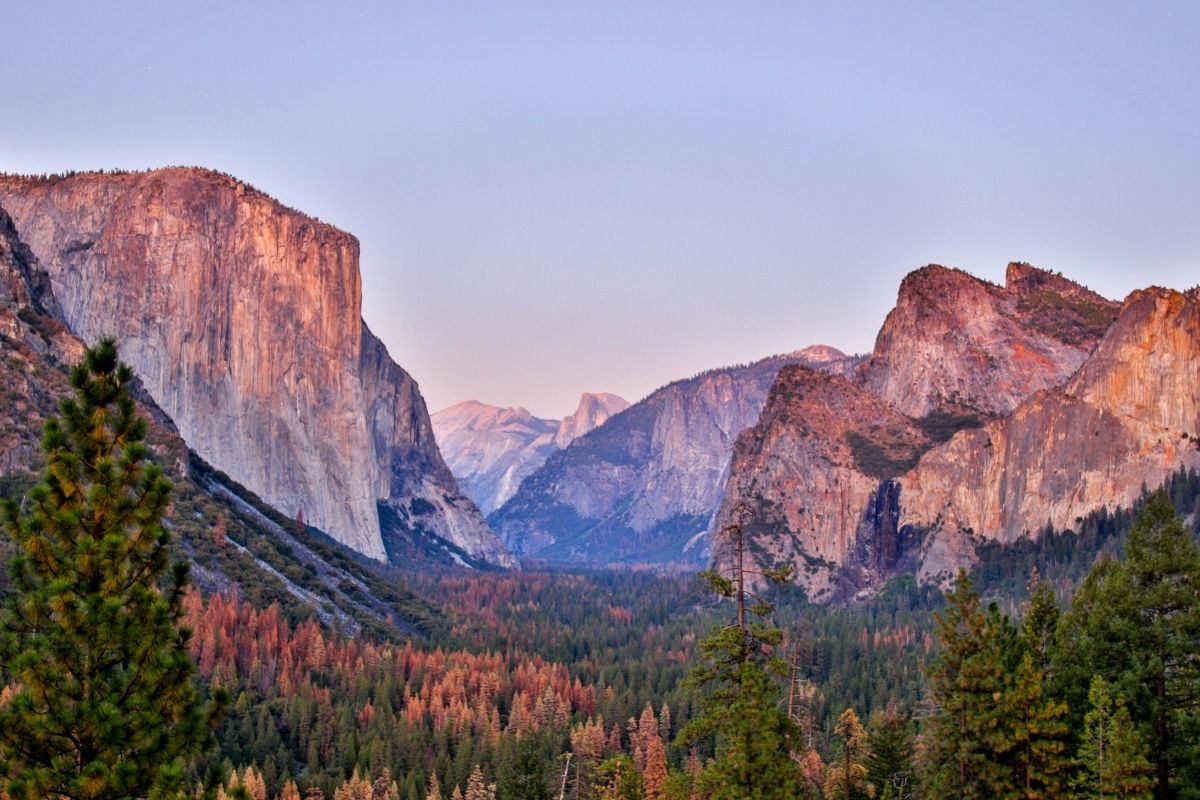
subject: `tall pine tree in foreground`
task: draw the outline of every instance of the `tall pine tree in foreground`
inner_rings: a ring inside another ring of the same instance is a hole
[[[795,757],[805,750],[798,725],[779,707],[780,691],[776,681],[789,673],[788,664],[776,654],[783,633],[766,620],[773,607],[752,595],[746,580],[754,576],[775,582],[786,581],[786,570],[754,570],[746,565],[745,538],[742,524],[737,521],[721,530],[733,546],[734,560],[728,576],[715,572],[701,573],[715,593],[735,602],[736,620],[703,639],[699,645],[702,662],[689,673],[687,685],[702,692],[700,715],[681,730],[678,743],[689,746],[716,739],[716,757],[706,765],[698,780],[699,793],[710,800],[791,800],[802,795],[804,779]]]
[[[996,751],[1004,748],[1004,732],[999,720],[1009,666],[1005,662],[1003,641],[1013,636],[1010,624],[993,609],[985,611],[965,571],[960,571],[953,590],[947,593],[947,609],[934,615],[939,633],[940,651],[928,674],[931,698],[937,708],[926,724],[925,774],[924,783],[932,797],[961,798],[965,800],[989,800],[1003,796],[1011,784],[1011,776]]]
[[[187,648],[189,632],[180,627],[187,566],[169,563],[170,536],[162,521],[173,489],[143,445],[146,428],[127,389],[133,372],[118,360],[115,343],[105,339],[71,371],[74,396],[61,404],[61,416],[46,423],[42,447],[46,456],[45,474],[20,507],[11,499],[4,505],[3,528],[19,550],[11,566],[15,592],[0,618],[0,666],[15,690],[0,710],[0,784],[14,800],[52,796],[89,800],[177,796],[188,764],[209,742],[216,705],[207,709],[198,698]]]
[[[1093,675],[1104,677],[1114,697],[1122,699],[1154,766],[1154,797],[1158,800],[1200,798],[1200,554],[1188,528],[1163,490],[1150,495],[1134,520],[1127,542],[1124,562],[1105,557],[1094,566],[1073,599],[1071,609],[1064,615],[1054,650],[1054,681],[1075,714],[1074,728],[1081,728],[1081,712],[1089,707],[1088,692]]]

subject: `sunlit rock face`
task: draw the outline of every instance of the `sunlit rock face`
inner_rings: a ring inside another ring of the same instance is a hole
[[[436,447],[425,406],[414,381],[394,363],[362,321],[357,239],[289,208],[231,177],[199,169],[173,168],[133,174],[82,173],[66,178],[38,179],[0,176],[0,198],[48,274],[68,326],[88,343],[111,334],[157,404],[176,422],[183,437],[201,456],[284,512],[301,518],[366,556],[386,559],[376,504],[380,500],[400,508],[435,506],[422,522],[472,554],[500,562],[507,557],[472,502],[461,496]]]
[[[959,435],[926,455],[915,469],[901,479],[901,524],[934,530],[934,542],[966,536],[1011,542],[1050,523],[1057,529],[1070,529],[1078,518],[1100,507],[1116,508],[1130,505],[1146,486],[1155,487],[1181,467],[1200,467],[1200,449],[1195,438],[1200,429],[1200,297],[1195,289],[1185,293],[1156,288],[1132,293],[1099,346],[1064,386],[1035,394],[1008,416]],[[969,548],[949,547],[950,557],[925,559],[921,575],[943,580],[966,560],[955,557]]]
[[[781,370],[758,424],[739,438],[713,536],[713,564],[728,568],[731,552],[720,531],[740,521],[751,538],[750,556],[759,564],[789,564],[814,600],[843,600],[871,593],[894,573],[912,571],[924,580],[942,582],[973,560],[978,541],[1011,542],[1048,524],[1063,530],[1097,507],[1122,507],[1181,467],[1200,466],[1197,432],[1200,428],[1197,295],[1156,288],[1134,293],[1122,304],[1111,302],[1057,275],[1012,263],[1002,288],[957,271],[928,266],[907,276],[870,358],[849,381],[805,370]]]
[[[1007,414],[1034,391],[1059,386],[1078,368],[1115,316],[1118,305],[1054,274],[1016,263],[1009,265],[1005,287],[993,285],[961,271],[932,265],[910,273],[901,284],[897,304],[880,329],[873,354],[861,373],[862,386],[902,413],[918,417],[940,408],[960,406],[991,414]]]
[[[701,562],[705,556],[704,535],[719,504],[733,447],[738,434],[756,422],[776,373],[787,364],[803,364],[850,374],[859,361],[826,347],[816,347],[742,366],[715,370],[663,387],[549,457],[544,465],[524,480],[516,494],[488,519],[512,552],[550,560],[593,563],[618,562],[626,563]]]
[[[561,420],[539,419],[523,408],[501,408],[473,401],[462,402],[431,415],[433,429],[443,455],[464,493],[474,501],[485,514],[495,511],[516,492],[522,480],[538,469],[551,454],[604,423],[610,417],[628,407],[628,402],[616,395],[584,393],[575,412]]]

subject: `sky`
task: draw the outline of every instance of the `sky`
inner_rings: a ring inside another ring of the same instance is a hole
[[[930,262],[959,267],[998,283],[1012,259],[1054,269],[1113,298],[1150,283],[1186,288],[1200,282],[1200,5],[1192,3],[1021,2],[555,3],[46,2],[6,7],[1,51],[0,172],[199,165],[227,171],[295,207],[357,235],[361,244],[364,319],[419,384],[432,411],[469,398],[558,418],[572,411],[581,391],[613,391],[633,401],[676,378],[817,343],[867,352],[906,272]]]

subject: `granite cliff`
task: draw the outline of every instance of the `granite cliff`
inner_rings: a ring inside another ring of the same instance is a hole
[[[1120,508],[1179,468],[1200,465],[1196,445],[1200,333],[1195,291],[1145,290],[1117,305],[1059,276],[1013,263],[1001,288],[956,271],[930,266],[907,276],[868,361],[848,381],[793,367],[780,372],[758,424],[739,438],[715,531],[740,520],[751,538],[750,554],[762,563],[791,563],[799,581],[815,599],[844,599],[871,592],[894,573],[912,571],[924,580],[943,581],[973,558],[976,543],[985,540],[1008,542],[1051,524],[1063,530],[1097,507]],[[728,564],[728,542],[715,535],[712,550],[716,565]]]
[[[465,401],[433,414],[431,418],[434,432],[443,455],[465,494],[473,500],[485,514],[495,511],[515,493],[522,480],[542,465],[551,454],[604,423],[610,417],[628,407],[628,402],[616,395],[605,393],[584,393],[575,412],[561,420],[539,419],[523,408],[500,408],[473,401]]]
[[[437,627],[439,611],[386,579],[358,559],[279,513],[190,451],[173,424],[136,381],[132,387],[140,414],[147,420],[147,443],[175,485],[167,523],[173,531],[176,554],[190,561],[192,582],[204,592],[236,590],[241,597],[260,607],[278,603],[283,614],[293,622],[313,616],[346,632],[366,629],[383,638]],[[39,445],[43,423],[58,410],[58,403],[71,393],[67,370],[83,355],[84,343],[63,324],[48,275],[42,270],[31,250],[21,242],[8,214],[0,207],[0,497],[20,496],[32,485],[45,462]],[[8,561],[10,543],[0,536],[0,560]],[[431,548],[423,560],[438,556]]]
[[[1061,387],[1036,393],[1008,416],[960,434],[922,458],[918,466],[898,480],[900,528],[928,531],[921,558],[921,577],[941,581],[971,559],[975,541],[991,538],[1007,544],[1048,524],[1058,530],[1070,529],[1080,517],[1100,507],[1129,507],[1146,486],[1155,487],[1180,468],[1200,468],[1200,293],[1153,288],[1130,294],[1113,326],[1082,367]]]
[[[549,457],[544,465],[524,480],[515,495],[488,519],[513,553],[551,560],[587,562],[647,562],[696,561],[705,557],[702,538],[719,503],[734,440],[741,431],[756,421],[776,374],[787,364],[810,364],[832,371],[851,372],[858,360],[823,346],[746,365],[715,370],[663,387]]]
[[[84,173],[46,179],[0,176],[0,204],[9,210],[24,240],[45,269],[67,325],[87,343],[107,334],[119,338],[122,358],[131,364],[148,392],[199,455],[281,511],[317,527],[362,554],[381,561],[388,556],[378,503],[391,508],[406,527],[428,529],[476,557],[503,564],[510,560],[474,505],[460,494],[437,449],[424,403],[414,382],[390,357],[362,321],[357,241],[352,236],[288,208],[234,178],[200,169],[171,168],[142,173]]]
[[[1019,263],[1009,264],[1003,288],[960,271],[933,265],[911,272],[901,284],[896,307],[887,317],[879,333],[873,353],[859,376],[860,385],[900,412],[917,418],[939,409],[969,409],[987,414],[1005,414],[1035,391],[1060,385],[1079,367],[1116,314],[1117,304],[1057,275]]]

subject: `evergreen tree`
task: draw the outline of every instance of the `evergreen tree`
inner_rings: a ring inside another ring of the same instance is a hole
[[[779,689],[776,680],[788,675],[788,664],[776,654],[783,633],[765,620],[773,608],[747,590],[747,578],[757,577],[781,583],[786,580],[786,570],[751,570],[745,562],[745,540],[742,523],[736,522],[723,528],[722,535],[730,538],[734,553],[731,578],[712,571],[701,574],[716,594],[734,601],[736,612],[734,622],[711,633],[699,645],[702,662],[690,672],[685,684],[703,692],[698,717],[685,725],[678,738],[682,746],[716,739],[716,757],[704,768],[697,782],[702,793],[711,800],[789,800],[800,795],[804,777],[792,755],[804,751],[798,726],[778,705]]]
[[[864,762],[867,769],[867,779],[875,788],[876,797],[882,798],[890,787],[893,796],[899,800],[911,797],[914,791],[914,766],[915,736],[910,719],[897,710],[894,703],[890,703],[886,709],[872,717],[869,728],[869,754]]]
[[[1200,658],[1196,655],[1200,634],[1200,554],[1184,521],[1177,515],[1165,491],[1159,490],[1148,497],[1130,529],[1124,562],[1101,559],[1085,579],[1063,619],[1054,654],[1055,685],[1073,708],[1087,709],[1086,693],[1093,674],[1103,677],[1125,701],[1155,767],[1155,798],[1200,798]]]
[[[926,724],[925,776],[924,783],[932,797],[961,798],[965,800],[990,800],[1004,795],[1011,783],[1011,774],[997,752],[1006,749],[999,717],[1005,686],[1006,665],[1004,642],[1012,637],[1007,621],[992,609],[985,613],[965,571],[960,571],[953,589],[947,593],[947,608],[935,614],[941,649],[928,675],[931,697],[936,709]]]
[[[1053,591],[1049,585],[1040,579],[1035,567],[1031,582],[1030,600],[1021,624],[1021,637],[1034,658],[1034,665],[1045,674],[1049,672],[1051,665],[1051,652],[1061,614],[1061,610]]]
[[[1080,774],[1073,784],[1083,798],[1090,800],[1149,800],[1153,796],[1154,770],[1145,754],[1145,749],[1122,701],[1114,701],[1107,682],[1099,675],[1092,680],[1089,692],[1090,709],[1085,717],[1084,730],[1079,756]]]
[[[502,800],[550,800],[551,796],[548,762],[539,743],[533,735],[527,734],[520,739],[501,764],[497,786],[498,797]]]
[[[115,343],[105,339],[70,372],[75,395],[61,403],[61,415],[47,422],[42,444],[47,464],[40,484],[29,492],[24,513],[12,500],[4,506],[3,529],[19,548],[11,567],[15,591],[0,619],[0,662],[18,690],[0,709],[0,781],[13,799],[56,796],[87,800],[166,796],[180,789],[187,765],[209,744],[216,706],[206,709],[197,696],[187,647],[190,632],[180,627],[187,581],[186,565],[170,563],[170,535],[162,521],[173,489],[142,443],[147,429],[128,390],[133,372],[118,360]]]
[[[598,769],[598,777],[600,781],[596,787],[599,800],[645,800],[643,777],[638,771],[632,758],[624,755],[617,755],[605,760]]]
[[[868,780],[868,771],[863,762],[869,755],[868,736],[854,709],[846,709],[839,717],[834,733],[841,739],[840,751],[831,762],[825,786],[825,797],[838,800],[860,800],[874,794],[874,788]]]
[[[1003,695],[1000,716],[1001,750],[1012,764],[1012,778],[1007,796],[1024,800],[1053,800],[1063,795],[1071,765],[1066,743],[1068,728],[1063,719],[1066,714],[1066,705],[1043,698],[1044,675],[1035,665],[1033,652],[1027,652]]]

